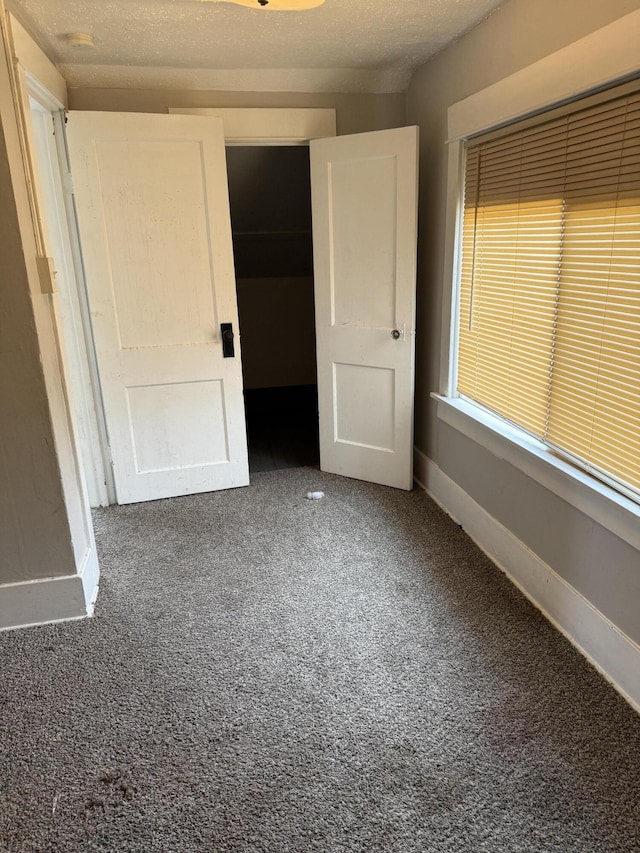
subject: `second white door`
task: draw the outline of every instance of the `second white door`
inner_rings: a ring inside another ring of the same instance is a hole
[[[319,140],[311,142],[311,167],[321,468],[325,471],[409,490],[412,486],[417,198],[418,127],[403,128]]]

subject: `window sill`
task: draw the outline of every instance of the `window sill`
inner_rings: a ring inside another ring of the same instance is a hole
[[[466,400],[446,397],[433,393],[432,397],[437,401],[437,414],[439,419],[518,469],[562,499],[629,544],[640,550],[640,506],[608,486],[551,453],[543,444]]]

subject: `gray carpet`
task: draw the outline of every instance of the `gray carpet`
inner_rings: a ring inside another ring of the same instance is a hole
[[[308,468],[255,475],[251,488],[98,511],[96,522],[103,574],[98,606],[93,620],[0,634],[0,850],[7,851],[186,853],[193,851],[535,851],[640,851],[640,719],[515,590],[457,527],[420,492],[405,493],[325,475]],[[311,487],[327,491],[323,502],[303,499]]]

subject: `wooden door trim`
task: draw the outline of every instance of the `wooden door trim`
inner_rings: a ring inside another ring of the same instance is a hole
[[[336,136],[336,110],[332,108],[212,108],[169,107],[169,114],[181,114],[219,117],[223,120],[225,143],[229,145],[306,145],[312,139]]]

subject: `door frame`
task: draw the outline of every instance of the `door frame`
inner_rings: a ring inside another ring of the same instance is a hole
[[[54,132],[48,140],[48,158],[54,171],[52,183],[53,196],[51,200],[56,212],[56,225],[62,232],[70,255],[65,274],[56,275],[55,283],[70,310],[66,312],[57,311],[58,327],[66,362],[66,373],[75,407],[73,415],[77,428],[79,451],[92,507],[115,503],[115,491],[108,438],[101,393],[73,195],[73,187],[66,148],[64,107],[52,93],[30,72],[22,69],[25,98],[25,112],[29,117],[27,136],[31,159],[36,160],[36,143],[32,137],[31,116],[34,103],[38,110],[50,116]],[[32,187],[35,196],[44,188]]]
[[[226,145],[288,146],[293,145],[308,145],[311,139],[336,136],[336,110],[332,108],[214,108],[168,107],[169,114],[180,114],[222,117]]]

